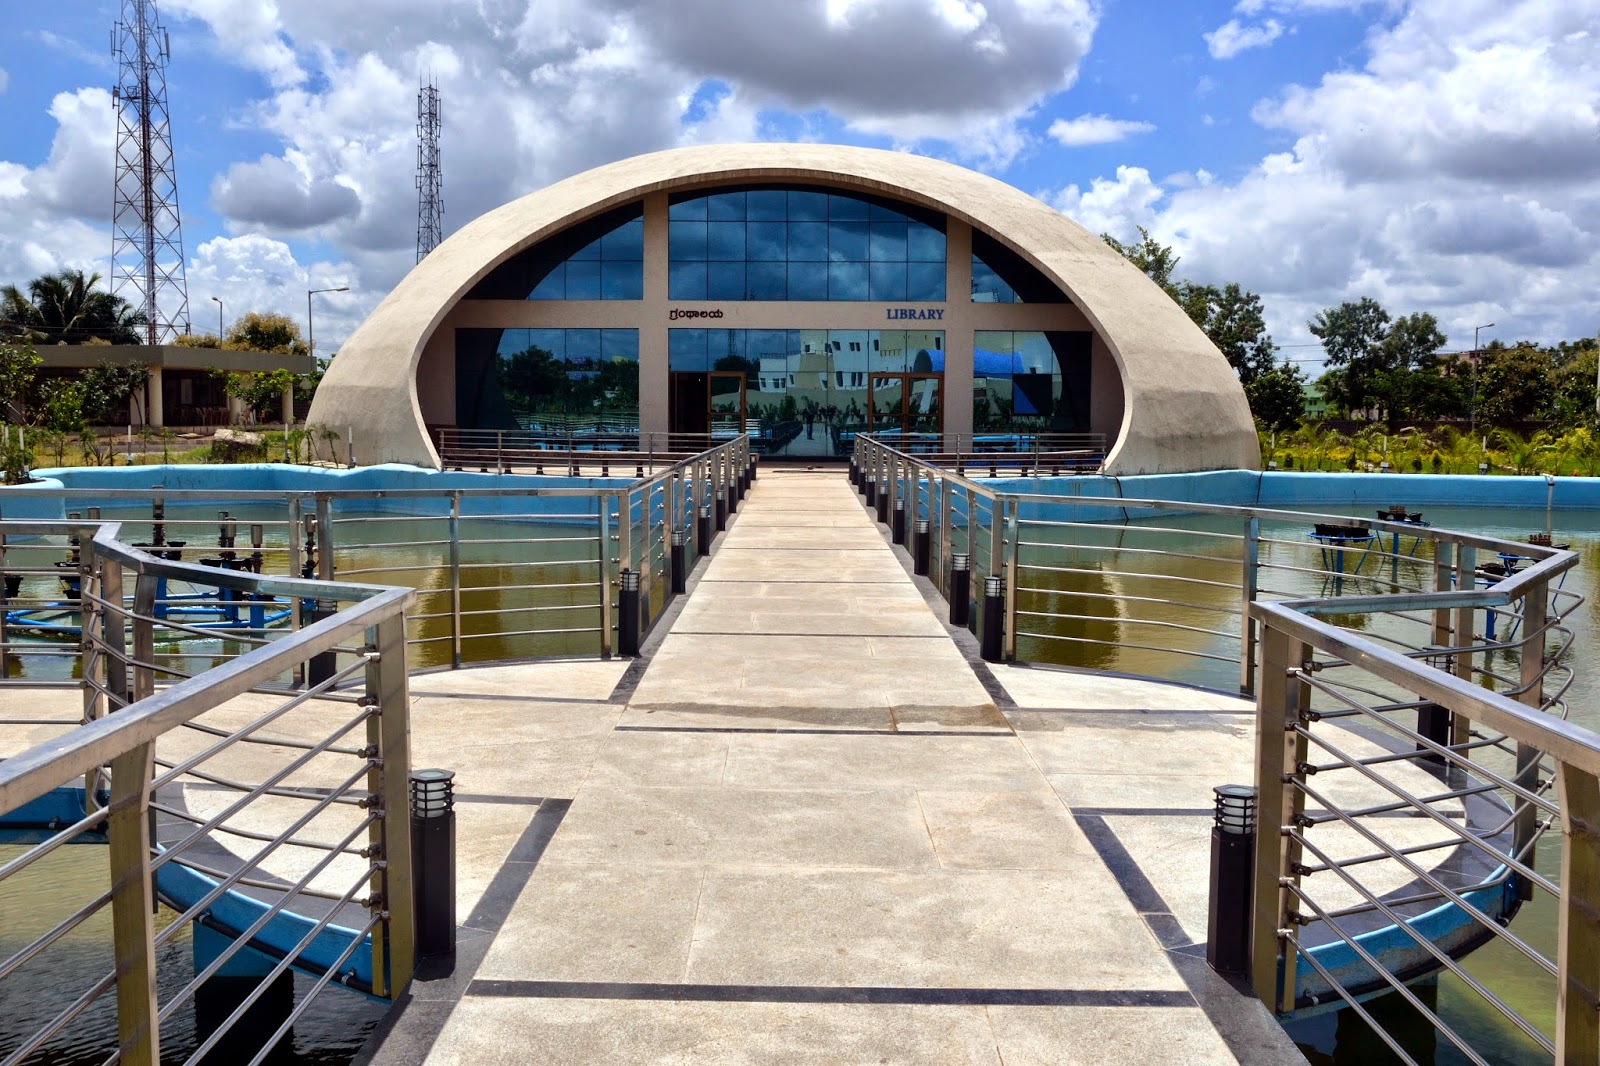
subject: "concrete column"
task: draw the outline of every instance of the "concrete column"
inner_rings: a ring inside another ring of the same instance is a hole
[[[966,223],[951,217],[947,223],[947,260],[945,328],[945,366],[943,384],[943,431],[946,437],[969,441],[973,431],[974,343],[975,316],[971,296],[971,227]]]
[[[292,386],[283,391],[281,400],[283,420],[286,425],[291,426],[295,423],[294,396],[294,390]]]
[[[664,192],[647,196],[643,202],[643,298],[639,322],[640,434],[666,434],[670,427],[668,346],[668,197]]]
[[[146,384],[145,423],[153,427],[164,427],[163,373],[161,366],[151,366],[148,372],[149,376]]]

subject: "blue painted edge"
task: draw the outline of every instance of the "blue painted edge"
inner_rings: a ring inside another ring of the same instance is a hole
[[[156,891],[163,901],[181,913],[217,887],[217,881],[171,860],[155,872]],[[314,928],[316,921],[285,909],[276,913],[249,942],[249,946],[279,959],[291,955],[299,942]],[[209,928],[235,936],[255,922],[268,910],[269,905],[229,888],[200,917]],[[328,972],[335,961],[357,937],[356,931],[330,923],[296,957],[296,967],[318,975]],[[366,934],[334,980],[369,994],[372,987],[371,934]]]

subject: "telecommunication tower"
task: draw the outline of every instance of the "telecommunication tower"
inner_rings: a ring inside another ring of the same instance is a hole
[[[416,180],[419,196],[416,261],[419,262],[441,242],[443,219],[442,184],[439,142],[441,126],[440,93],[431,80],[418,92],[418,170]]]
[[[170,55],[170,38],[159,21],[154,0],[121,0],[121,18],[112,32],[112,51],[118,62],[118,81],[112,90],[118,123],[115,154],[113,240],[110,290],[144,313],[146,342],[153,345],[190,329],[188,299],[166,84],[166,68]]]

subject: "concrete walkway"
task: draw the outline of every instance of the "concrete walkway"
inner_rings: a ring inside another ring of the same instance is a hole
[[[457,768],[461,797],[462,939],[453,973],[428,973],[372,1043],[381,1063],[1211,1063],[1296,1061],[1294,1047],[1255,1001],[1214,976],[1203,963],[1208,788],[1228,776],[1249,778],[1250,705],[1191,690],[1048,670],[974,665],[971,638],[948,630],[839,473],[771,472],[757,482],[696,584],[657,630],[641,677],[612,662],[506,667],[416,678],[416,758]]]

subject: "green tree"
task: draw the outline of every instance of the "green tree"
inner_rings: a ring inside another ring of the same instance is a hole
[[[282,314],[250,312],[241,317],[230,327],[223,347],[227,349],[300,355],[307,355],[309,350],[303,341],[297,323]]]
[[[128,412],[137,421],[143,421],[143,390],[150,377],[148,365],[138,362],[123,364],[102,360],[99,364],[85,371],[82,377],[85,388],[85,415],[90,424],[103,425],[120,420],[124,405],[131,400],[133,409]]]
[[[1275,370],[1275,351],[1271,336],[1266,331],[1262,302],[1259,295],[1242,289],[1236,282],[1221,287],[1193,285],[1185,282],[1178,286],[1178,302],[1207,335],[1235,370],[1246,389],[1259,377]]]
[[[1305,403],[1303,373],[1286,359],[1258,375],[1244,387],[1253,416],[1267,429],[1281,432],[1298,426],[1304,416]]]
[[[135,310],[124,300],[96,287],[102,276],[69,269],[35,278],[26,285],[26,292],[11,284],[0,289],[0,328],[6,336],[42,344],[83,344],[95,340],[119,344],[138,344],[145,338],[140,335],[147,322],[144,312]]]
[[[1170,246],[1163,245],[1156,241],[1143,226],[1138,228],[1140,241],[1126,245],[1108,234],[1100,235],[1103,241],[1127,259],[1173,297],[1178,298],[1177,283],[1173,276],[1179,259]]]
[[[1532,343],[1524,342],[1511,347],[1492,345],[1482,353],[1477,373],[1477,417],[1480,424],[1500,427],[1544,419],[1549,416],[1554,388],[1552,367],[1548,355]]]
[[[228,395],[240,399],[259,421],[264,419],[269,411],[280,402],[285,391],[294,388],[298,379],[290,370],[278,370],[248,373],[225,373],[224,388]]]
[[[5,420],[20,423],[26,420],[32,400],[35,380],[42,361],[28,341],[18,343],[11,341],[0,342],[0,409],[4,412]]]
[[[1373,376],[1386,365],[1382,346],[1391,316],[1376,302],[1368,297],[1321,311],[1308,325],[1310,332],[1321,340],[1327,366],[1336,373],[1325,374],[1319,383],[1330,403],[1350,412],[1362,411],[1374,403]]]

